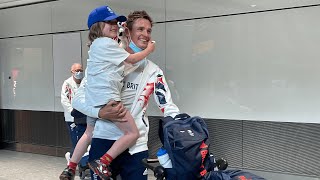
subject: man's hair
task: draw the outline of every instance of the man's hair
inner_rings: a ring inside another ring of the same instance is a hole
[[[88,37],[89,41],[87,45],[90,47],[90,46],[95,39],[101,37],[103,37],[103,33],[102,31],[105,25],[105,23],[103,22],[98,22],[94,24],[93,24],[90,29],[89,32],[89,33]]]
[[[73,63],[70,69],[71,73],[75,68],[76,66],[80,66],[82,70],[82,65],[79,63]]]
[[[128,16],[127,21],[126,21],[128,29],[131,31],[133,26],[133,24],[137,18],[138,19],[141,18],[146,19],[150,21],[152,27],[153,20],[152,22],[152,18],[148,15],[146,11],[142,10],[143,11],[137,11],[131,12]]]

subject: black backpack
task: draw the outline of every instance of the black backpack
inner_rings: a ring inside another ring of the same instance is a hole
[[[171,180],[192,180],[201,179],[207,172],[212,170],[214,165],[212,159],[209,154],[209,134],[207,128],[207,126],[202,118],[196,116],[192,117],[186,114],[180,114],[175,117],[176,118],[168,117],[165,118],[160,121],[159,130],[159,137],[168,153],[172,163],[173,168],[165,169],[166,173],[165,178]]]
[[[216,163],[213,156],[209,152],[209,135],[207,126],[201,117],[191,117],[186,114],[178,114],[175,118],[167,117],[160,121],[159,128],[159,135],[160,139],[168,153],[172,163],[172,168],[165,169],[165,176],[166,180],[265,180],[265,179],[252,173],[236,169],[232,170],[225,170],[227,167],[227,162],[223,159],[218,159]],[[216,165],[219,171],[214,171]]]

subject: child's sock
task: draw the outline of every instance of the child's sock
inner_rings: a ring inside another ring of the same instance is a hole
[[[75,174],[76,169],[78,164],[70,161],[68,167],[74,171]]]
[[[105,153],[100,159],[100,163],[101,162],[106,165],[110,165],[110,163],[111,163],[113,159],[109,154]]]

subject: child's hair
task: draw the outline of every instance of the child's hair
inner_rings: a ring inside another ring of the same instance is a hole
[[[126,21],[128,29],[131,30],[132,30],[132,27],[135,20],[141,18],[146,19],[150,21],[152,27],[153,20],[152,22],[152,18],[148,15],[146,11],[142,10],[143,11],[137,11],[131,12],[128,16],[127,21]]]
[[[89,48],[90,46],[95,39],[100,37],[104,37],[104,36],[102,31],[105,25],[105,23],[103,22],[96,22],[98,23],[94,23],[91,27],[89,31],[89,35],[88,36],[89,42],[87,44]]]

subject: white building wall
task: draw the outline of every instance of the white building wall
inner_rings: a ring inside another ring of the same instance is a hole
[[[318,34],[320,27],[317,18],[320,14],[319,0],[298,1],[284,0],[277,1],[263,0],[254,3],[250,0],[232,1],[221,0],[217,1],[206,0],[202,1],[182,0],[169,1],[147,0],[136,1],[114,0],[110,1],[100,0],[91,1],[85,0],[59,0],[33,4],[21,5],[30,1],[0,1],[0,54],[1,76],[1,108],[8,109],[60,111],[53,88],[57,89],[58,82],[54,82],[54,73],[59,70],[53,66],[53,36],[57,34],[70,33],[80,33],[81,61],[86,65],[87,53],[86,41],[87,31],[86,23],[87,16],[92,9],[100,5],[109,4],[117,13],[126,15],[131,11],[144,9],[152,16],[155,22],[153,33],[153,37],[157,42],[157,50],[149,57],[164,69],[175,101],[182,111],[208,118],[224,119],[316,123],[320,122],[320,111],[316,111],[320,101],[318,94],[320,89],[318,69],[320,65],[318,61],[320,54],[316,47],[320,40]],[[15,89],[16,93],[13,100],[13,83],[11,77],[13,68],[18,68],[20,74],[26,74]],[[155,105],[147,112],[151,115],[157,115],[161,114]],[[32,98],[26,98],[24,94],[32,94]],[[30,60],[34,57],[41,58],[37,60]],[[65,72],[66,78],[70,72]]]

